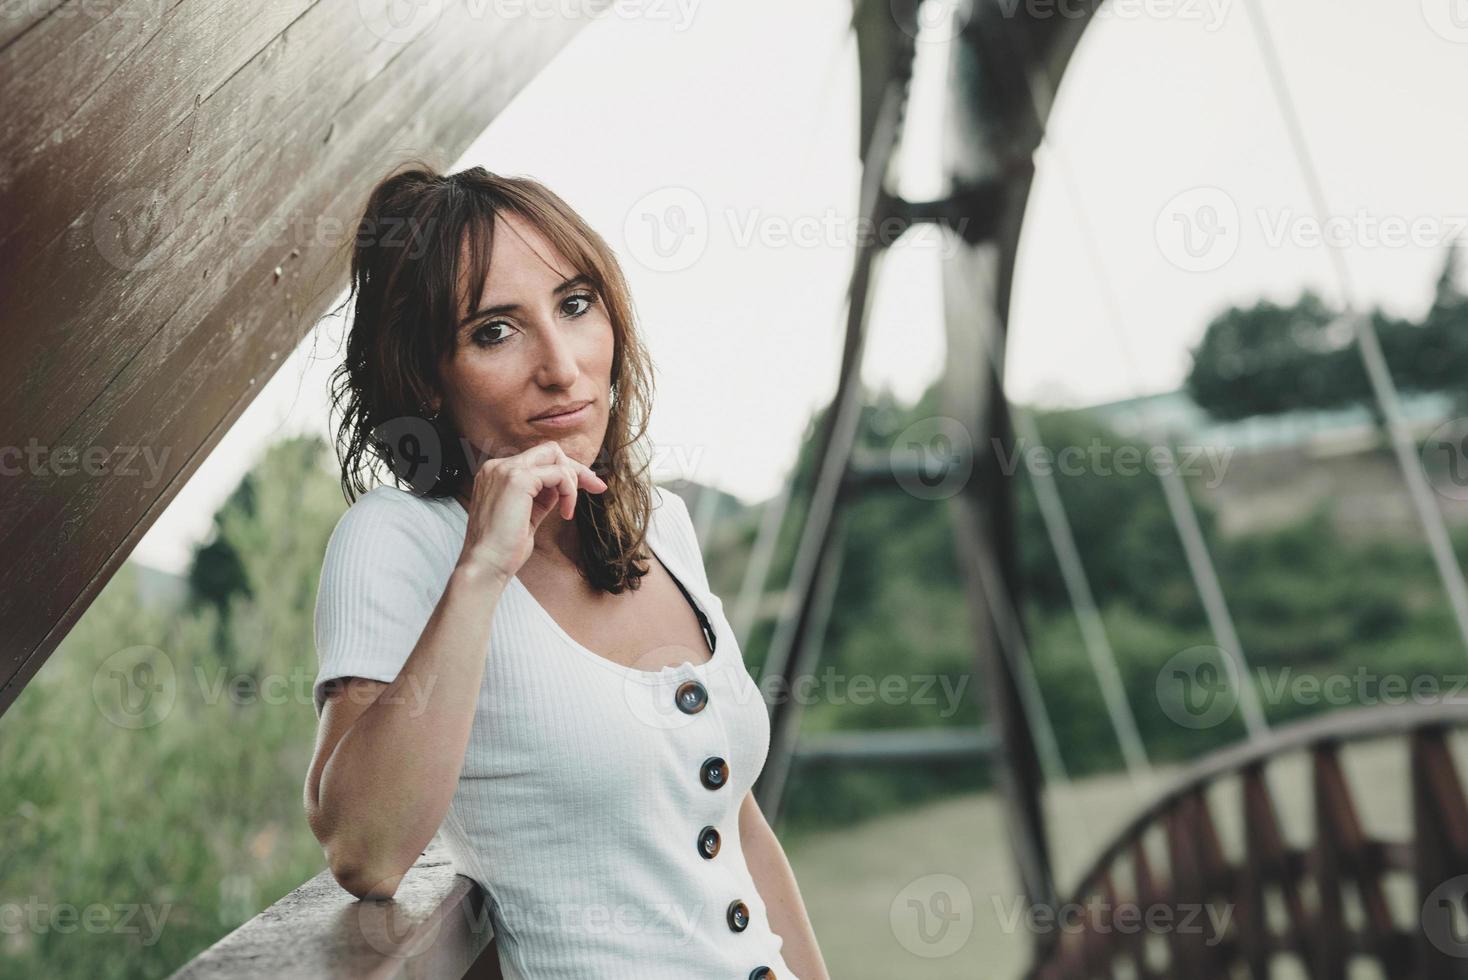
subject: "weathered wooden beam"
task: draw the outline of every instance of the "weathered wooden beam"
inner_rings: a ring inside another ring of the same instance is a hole
[[[478,980],[500,980],[497,953],[482,891],[472,880],[455,872],[447,854],[435,840],[405,876],[392,900],[358,900],[340,887],[329,871],[323,871],[223,938],[172,974],[169,980],[328,980],[369,977],[379,980],[459,980],[471,975]]]
[[[0,88],[5,106],[0,164],[0,323],[9,356],[0,361],[0,534],[7,557],[0,572],[0,714],[6,709],[149,527],[343,287],[356,219],[373,182],[410,157],[446,168],[594,13],[594,2],[570,18],[536,10],[511,18],[484,2],[418,4],[404,24],[388,20],[385,2],[229,4],[117,2],[28,6],[0,32]]]

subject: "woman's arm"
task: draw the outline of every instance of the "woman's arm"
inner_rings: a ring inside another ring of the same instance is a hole
[[[767,908],[772,930],[783,939],[782,956],[800,980],[830,980],[791,867],[779,842],[760,809],[751,790],[740,806],[739,831],[746,862],[757,889]]]
[[[465,562],[455,569],[418,642],[391,684],[356,677],[329,696],[319,721],[318,740],[304,790],[308,823],[321,843],[336,881],[357,897],[390,898],[443,819],[455,791],[470,735],[489,644],[492,617],[507,583]]]

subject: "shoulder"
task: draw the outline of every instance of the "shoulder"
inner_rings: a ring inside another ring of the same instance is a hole
[[[359,554],[386,551],[400,558],[421,555],[428,557],[452,543],[451,536],[447,536],[447,502],[424,497],[388,484],[379,484],[357,498],[338,519],[328,543],[328,553],[346,550]]]

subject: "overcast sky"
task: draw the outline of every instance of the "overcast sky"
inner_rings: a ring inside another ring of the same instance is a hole
[[[1209,318],[1232,303],[1292,299],[1307,285],[1338,299],[1327,240],[1342,241],[1358,302],[1414,316],[1428,303],[1445,243],[1468,223],[1468,114],[1462,95],[1468,70],[1468,16],[1452,17],[1454,0],[1262,0],[1334,220],[1320,229],[1256,45],[1249,7],[1235,0],[1117,0],[1096,15],[1067,73],[1040,153],[1016,271],[1008,371],[1011,397],[1051,405],[1082,405],[1177,387]],[[856,71],[845,0],[683,2],[623,4],[582,30],[456,164],[536,177],[565,198],[619,251],[658,372],[652,432],[658,478],[691,477],[753,502],[775,493],[810,414],[832,394],[856,222]],[[137,560],[181,571],[217,506],[269,443],[289,433],[327,430],[324,384],[339,351],[338,324],[329,324],[290,358],[137,548]],[[942,359],[937,260],[948,244],[930,229],[897,246],[882,267],[863,376],[913,399],[937,376]],[[900,168],[905,195],[917,199],[935,195],[946,30],[924,35]],[[1083,244],[1087,225],[1102,256],[1099,270]]]

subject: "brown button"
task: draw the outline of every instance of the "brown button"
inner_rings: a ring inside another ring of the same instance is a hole
[[[726,761],[718,756],[707,758],[702,764],[700,777],[703,785],[710,790],[718,789],[727,782],[729,771]]]
[[[758,966],[749,974],[749,980],[776,980],[776,974],[772,969],[766,966]]]
[[[698,851],[705,859],[711,859],[716,856],[720,848],[721,838],[716,828],[712,826],[705,826],[700,833],[698,841]]]
[[[734,933],[745,931],[749,923],[749,910],[745,903],[740,900],[736,900],[729,905],[726,916],[729,927]]]
[[[707,691],[703,685],[696,681],[688,681],[679,686],[675,694],[675,702],[680,710],[689,715],[698,713],[706,706],[708,699]]]

